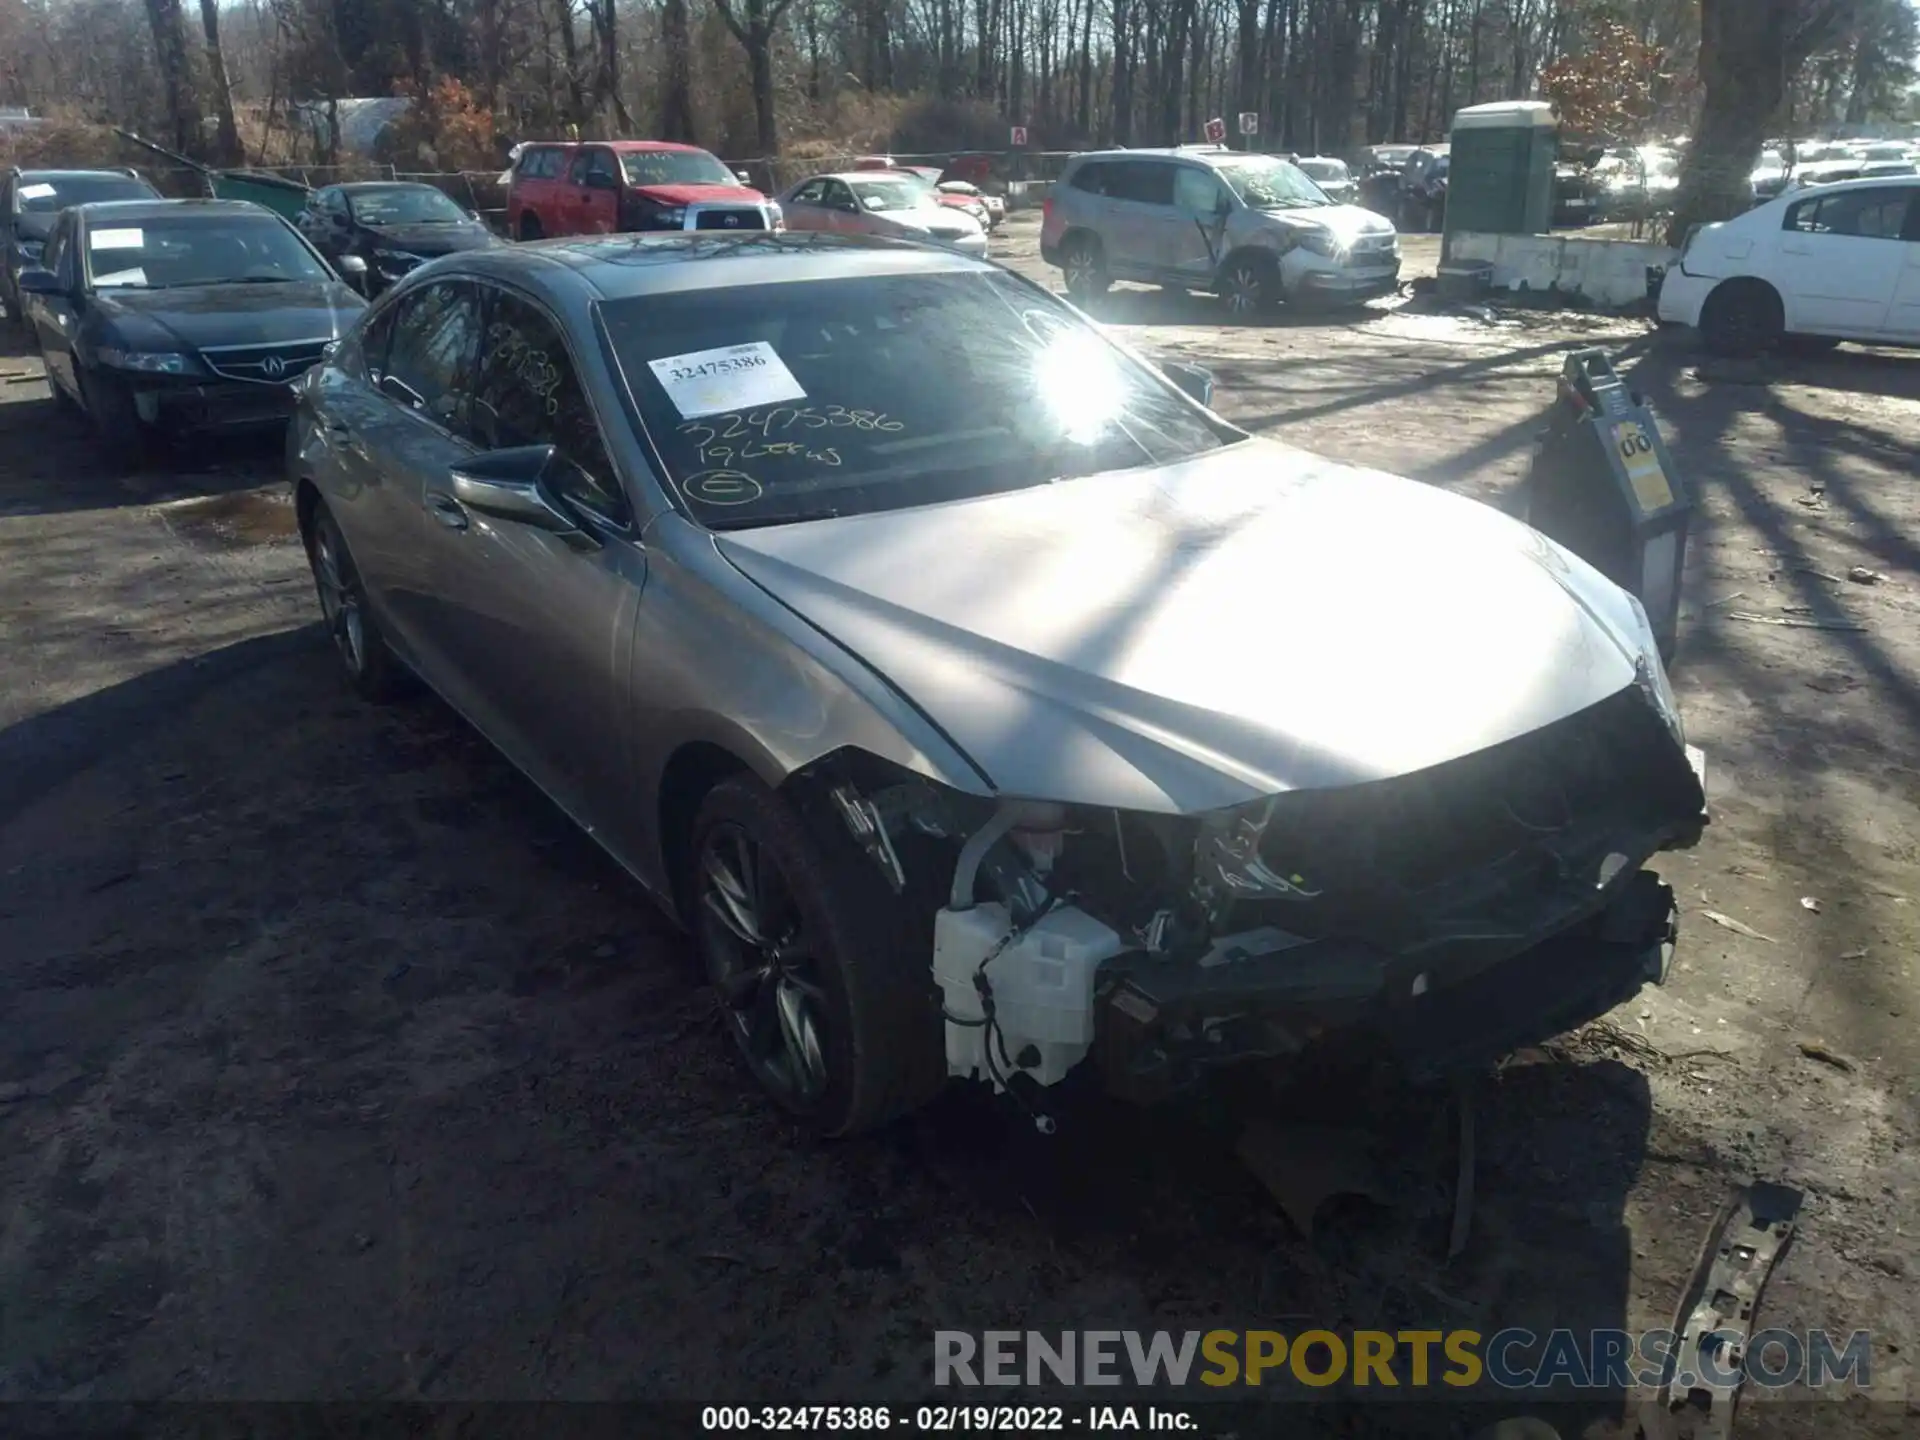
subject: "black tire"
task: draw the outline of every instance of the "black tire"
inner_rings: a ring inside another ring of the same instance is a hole
[[[1061,249],[1061,269],[1068,296],[1078,305],[1083,307],[1096,301],[1106,294],[1111,285],[1101,244],[1092,236],[1081,234],[1069,238]]]
[[[322,502],[316,504],[303,536],[321,605],[323,618],[351,689],[364,700],[378,704],[394,698],[405,690],[406,672],[390,650],[367,601],[365,590],[337,522]]]
[[[524,242],[535,241],[544,237],[543,228],[537,216],[531,213],[524,213],[519,228],[519,239]]]
[[[52,374],[48,373],[46,377],[55,411],[64,415],[79,416],[82,412],[80,404],[56,381]]]
[[[694,940],[732,1038],[755,1079],[774,1101],[824,1135],[838,1137],[869,1131],[930,1101],[946,1083],[946,1064],[938,994],[931,972],[931,945],[923,935],[915,944],[906,910],[869,858],[840,830],[809,824],[788,802],[749,775],[724,780],[705,796],[692,829],[688,891]]]
[[[1259,255],[1246,254],[1230,257],[1222,268],[1215,287],[1226,306],[1230,319],[1236,323],[1247,323],[1256,320],[1280,300],[1279,273],[1272,261]]]
[[[115,464],[138,468],[150,458],[156,439],[154,432],[139,417],[131,390],[125,383],[113,377],[80,371],[79,378],[86,414],[97,438]]]
[[[1709,351],[1729,358],[1758,355],[1777,347],[1784,331],[1784,312],[1778,293],[1761,281],[1732,281],[1717,288],[1709,297],[1701,313],[1700,330]]]

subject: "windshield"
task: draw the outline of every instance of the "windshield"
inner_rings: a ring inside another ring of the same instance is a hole
[[[442,192],[430,187],[422,186],[352,192],[348,194],[348,207],[356,221],[371,226],[383,226],[430,223],[464,223],[470,217]]]
[[[1256,209],[1279,209],[1324,206],[1332,203],[1307,174],[1292,164],[1272,157],[1250,156],[1245,158],[1221,162],[1214,167],[1244,203]]]
[[[1898,144],[1877,144],[1866,148],[1865,159],[1869,161],[1904,161],[1910,158],[1906,147]]]
[[[1297,165],[1300,170],[1317,183],[1340,183],[1349,180],[1348,167],[1341,161],[1334,159],[1317,159],[1309,158],[1298,161]]]
[[[23,176],[15,190],[15,213],[49,214],[70,206],[107,201],[157,198],[156,192],[145,182],[129,176],[101,175],[47,178]]]
[[[704,150],[682,151],[625,151],[620,156],[628,185],[637,187],[657,185],[717,185],[736,186],[741,182],[716,158]]]
[[[150,215],[120,224],[90,224],[87,233],[87,273],[96,289],[160,289],[232,283],[280,283],[324,281],[333,278],[297,236],[280,220],[265,215]]]
[[[932,189],[919,180],[899,177],[883,179],[857,178],[847,181],[860,204],[866,210],[879,212],[917,209],[934,202]]]
[[[1076,476],[1171,462],[1238,438],[1044,292],[1008,273],[968,272],[857,276],[817,282],[713,288],[611,302],[601,312],[615,355],[671,477],[695,518],[716,528],[760,525],[915,506],[1016,489]]]

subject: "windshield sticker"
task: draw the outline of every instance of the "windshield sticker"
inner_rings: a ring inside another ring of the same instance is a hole
[[[685,420],[806,398],[806,393],[779,356],[767,342],[754,342],[650,360],[651,372]]]
[[[693,475],[685,480],[684,489],[690,497],[710,505],[729,506],[748,504],[760,498],[764,493],[763,487],[750,476],[737,470],[715,469]]]
[[[123,286],[144,286],[147,282],[143,269],[138,267],[95,277],[94,283],[97,288],[107,288]]]
[[[144,235],[142,230],[137,228],[118,228],[91,231],[89,235],[90,248],[94,250],[139,249],[144,248]]]
[[[47,198],[55,195],[56,191],[54,185],[43,183],[36,183],[21,186],[18,191],[18,198],[22,200],[31,200]]]

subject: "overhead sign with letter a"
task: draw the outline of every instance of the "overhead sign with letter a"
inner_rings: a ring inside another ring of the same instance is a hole
[[[1011,130],[1011,144],[1015,147],[1024,147],[1028,142],[1028,129],[1024,126],[1013,126]]]

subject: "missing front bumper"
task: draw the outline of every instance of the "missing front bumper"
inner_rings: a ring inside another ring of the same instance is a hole
[[[1522,1046],[1536,1044],[1599,1016],[1668,974],[1678,928],[1672,889],[1644,870],[1622,884],[1608,904],[1571,928],[1515,953],[1499,941],[1451,946],[1445,955],[1388,956],[1353,942],[1299,942],[1266,950],[1219,953],[1207,965],[1179,965],[1138,955],[1122,956],[1106,968],[1097,1010],[1094,1054],[1109,1090],[1145,1102],[1188,1088],[1214,1069],[1251,1060],[1292,1058],[1320,1048],[1370,1052],[1393,1060],[1415,1081],[1481,1067]]]

